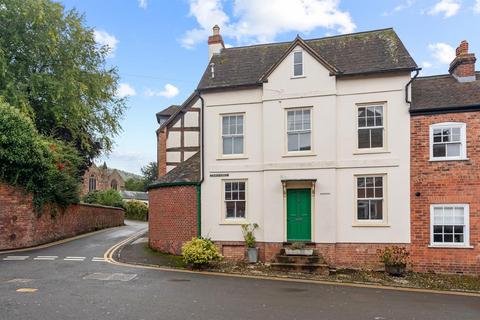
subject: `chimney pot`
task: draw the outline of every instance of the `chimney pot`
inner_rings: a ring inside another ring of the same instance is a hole
[[[449,73],[454,77],[460,82],[470,82],[476,80],[475,69],[475,63],[476,61],[475,54],[468,52],[469,48],[469,43],[464,39],[456,49],[456,56],[450,64]]]
[[[208,57],[209,61],[211,60],[212,56],[216,54],[220,54],[221,50],[224,49],[224,44],[223,39],[220,33],[220,28],[217,24],[211,29],[213,30],[213,34],[212,35],[208,37]]]

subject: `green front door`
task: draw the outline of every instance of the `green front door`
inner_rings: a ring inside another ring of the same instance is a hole
[[[287,241],[291,242],[296,241],[311,241],[311,189],[287,189]]]

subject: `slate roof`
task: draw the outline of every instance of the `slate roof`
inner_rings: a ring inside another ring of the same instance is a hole
[[[451,74],[425,77],[419,77],[414,80],[412,84],[412,101],[410,111],[412,113],[440,111],[466,109],[474,107],[480,108],[480,72],[476,72],[476,81],[468,82],[458,82]]]
[[[418,68],[415,62],[393,29],[385,29],[321,38],[317,39],[305,40],[305,43],[327,62],[338,70],[337,76],[363,74],[401,70],[413,70]],[[263,74],[277,62],[292,44],[292,42],[277,43],[229,48],[222,49],[221,53],[212,57],[211,62],[215,64],[215,78],[211,77],[210,65],[208,65],[198,85],[199,90],[222,88],[260,84],[260,80]]]
[[[174,114],[180,107],[180,105],[172,105],[168,107],[161,111],[156,113],[157,116],[170,116]]]
[[[133,200],[137,200],[148,201],[148,194],[147,192],[133,191],[126,191],[126,190],[120,192],[122,199]]]
[[[153,183],[149,188],[154,188],[163,184],[189,182],[194,183],[200,181],[200,152],[197,153],[185,161],[181,163],[162,177]]]

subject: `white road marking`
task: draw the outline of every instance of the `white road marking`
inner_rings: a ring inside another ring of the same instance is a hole
[[[85,259],[85,257],[67,257],[62,260],[66,261],[84,261]]]
[[[29,258],[29,256],[8,256],[2,259],[5,261],[21,261],[25,260]]]
[[[93,257],[91,261],[94,262],[105,262],[105,259],[102,257]]]
[[[53,261],[55,260],[59,257],[57,256],[40,256],[36,257],[32,260],[36,260]]]

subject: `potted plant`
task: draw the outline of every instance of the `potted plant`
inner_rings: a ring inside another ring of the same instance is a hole
[[[391,246],[378,251],[380,259],[380,261],[384,263],[385,267],[385,271],[389,274],[393,276],[402,276],[405,274],[408,261],[409,261],[409,253],[406,248],[402,247],[395,246]]]
[[[313,249],[311,249],[305,248],[305,243],[303,242],[293,242],[289,247],[285,248],[285,254],[288,255],[302,255],[309,256],[313,255]]]
[[[256,239],[254,235],[254,231],[260,226],[256,223],[252,223],[254,224],[243,224],[242,227],[242,231],[245,242],[247,248],[247,252],[248,260],[251,263],[257,263],[258,261],[258,249],[256,246]]]

